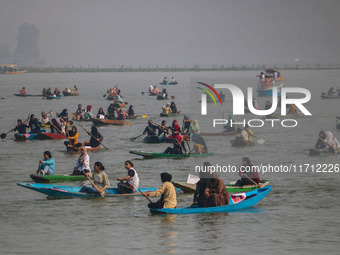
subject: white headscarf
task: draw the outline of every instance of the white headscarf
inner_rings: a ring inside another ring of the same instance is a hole
[[[334,138],[333,134],[330,131],[326,131],[325,134],[326,134],[326,138],[323,140],[332,147],[338,150],[340,146],[340,145],[339,141],[335,138]]]

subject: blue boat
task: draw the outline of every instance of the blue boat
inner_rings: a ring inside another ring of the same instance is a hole
[[[74,186],[58,185],[38,183],[16,183],[20,186],[35,191],[42,193],[46,195],[50,198],[72,198],[76,197],[85,198],[97,198],[102,196],[98,194],[94,194],[80,193],[79,190],[83,187],[79,186]],[[137,192],[125,194],[119,194],[118,188],[109,188],[105,190],[104,198],[105,197],[130,196],[141,196],[141,192]],[[142,192],[154,191],[158,188],[140,188]],[[176,187],[176,192],[179,193],[182,191]]]
[[[260,96],[272,96],[273,94],[273,89],[274,87],[277,88],[277,95],[280,96],[281,96],[281,89],[283,86],[283,84],[278,84],[280,85],[275,85],[265,88],[258,87],[257,92],[259,97]]]
[[[255,205],[260,201],[271,191],[272,187],[267,185],[266,187],[260,188],[255,190],[240,194],[232,194],[229,201],[229,205],[224,206],[212,207],[200,207],[196,206],[180,208],[170,208],[154,209],[150,209],[151,213],[174,214],[185,214],[208,213],[220,213],[231,212],[246,209],[251,207]]]
[[[25,133],[27,134],[19,133],[15,133],[17,134],[14,134],[15,139],[18,140],[23,140],[21,141],[29,140],[33,140],[38,138],[38,134],[40,133]],[[46,131],[47,130],[41,129],[41,130],[40,134],[41,133],[45,133]]]

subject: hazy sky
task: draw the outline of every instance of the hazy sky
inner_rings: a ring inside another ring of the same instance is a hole
[[[294,59],[299,58],[301,64],[340,64],[340,0],[334,0],[135,0],[0,0],[0,45],[10,45],[11,54],[16,50],[18,27],[23,23],[34,24],[40,30],[39,47],[42,60],[45,60],[47,65],[104,66],[123,65],[187,65],[198,64],[202,65],[223,64],[227,65],[254,64],[294,64]]]

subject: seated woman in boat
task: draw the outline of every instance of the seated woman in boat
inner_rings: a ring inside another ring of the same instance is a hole
[[[79,134],[77,130],[77,127],[76,126],[72,126],[72,127],[71,131],[68,131],[68,137],[69,141],[66,141],[64,142],[65,146],[70,147],[79,147],[81,144],[78,142]]]
[[[210,178],[208,179],[207,186],[204,192],[204,196],[205,200],[203,203],[207,207],[212,207],[228,205],[229,203],[229,195],[224,183],[222,179],[218,178],[216,172],[212,172],[211,174],[210,172]]]
[[[37,133],[41,132],[39,122],[38,124],[38,119],[34,117],[36,116],[33,114],[31,114],[30,119],[28,126],[30,127],[31,131],[31,133]]]
[[[80,154],[75,164],[73,173],[71,174],[74,175],[84,175],[84,173],[86,173],[91,172],[90,165],[90,158],[87,152],[87,149],[83,146],[80,151]]]
[[[193,120],[189,128],[190,138],[194,138],[193,137],[200,134],[200,130],[199,125],[197,120]]]
[[[61,96],[61,91],[56,87],[54,91],[54,95],[58,97]]]
[[[22,134],[26,134],[27,132],[26,130],[29,126],[25,124],[25,122],[23,123],[21,119],[18,119],[17,121],[17,125],[13,130],[12,128],[11,132],[18,131],[18,133]],[[27,121],[26,122],[27,124]]]
[[[84,114],[84,118],[87,119],[92,119],[94,118],[94,114],[91,112],[92,108],[92,105],[88,105],[87,108],[86,112]]]
[[[61,113],[59,115],[57,112],[56,116],[63,119],[63,121],[67,123],[68,121],[68,110],[67,109],[63,109]]]
[[[164,88],[160,94],[165,98],[169,97],[168,96],[166,88],[165,90]],[[170,106],[170,105],[169,104],[169,106]]]
[[[183,136],[179,134],[180,135],[177,135],[173,141],[173,147],[167,147],[163,154],[184,154],[183,150],[187,153],[183,139]]]
[[[46,96],[47,94],[47,89],[45,88],[43,88],[42,92],[42,96]]]
[[[39,166],[37,172],[37,174],[46,175],[53,175],[56,173],[55,168],[55,162],[51,155],[50,151],[45,151],[43,155],[44,158],[43,159],[39,161]]]
[[[150,208],[176,208],[177,205],[176,192],[174,185],[171,183],[172,177],[169,173],[164,172],[160,174],[162,184],[160,188],[159,188],[155,191],[144,192],[143,195],[146,197],[150,197],[161,196],[161,197],[157,202],[153,203],[149,203],[148,206]]]
[[[105,117],[105,113],[102,107],[100,107],[96,116],[96,118],[100,119],[104,119]]]
[[[80,104],[78,104],[78,107],[75,113],[76,120],[84,120],[85,118],[84,113],[85,115],[85,109],[81,107],[83,106]]]
[[[50,111],[46,114],[43,110],[43,112],[41,112],[41,116],[38,120],[39,123],[45,125],[49,125],[50,119],[51,118],[53,117],[53,113],[54,112]]]
[[[204,154],[208,153],[208,149],[205,142],[204,138],[198,134],[192,137],[192,141],[194,142],[194,146],[192,151],[190,151],[194,154]]]
[[[170,106],[172,113],[177,113],[178,109],[177,111],[177,107],[175,103],[173,102],[171,102]]]
[[[155,93],[154,92],[154,89],[152,85],[149,85],[148,93],[149,92],[151,94]]]
[[[158,126],[158,136],[160,136],[167,137],[167,136],[169,133],[169,127],[166,127],[166,122],[164,119],[161,124],[161,125]]]
[[[167,83],[168,81],[168,77],[166,75],[163,79],[163,83]]]
[[[171,83],[175,83],[176,81],[174,77],[171,78]]]
[[[69,87],[67,86],[66,86],[64,91],[68,93],[72,92],[71,91]]]
[[[107,111],[106,118],[109,119],[116,119],[115,114],[116,113],[117,105],[116,105],[113,103],[111,103],[108,108]]]
[[[91,132],[90,134],[91,136],[90,140],[83,143],[82,146],[89,146],[93,148],[99,146],[103,140],[103,137],[100,132],[98,132],[97,128],[94,126],[91,127]]]
[[[315,149],[321,151],[328,151],[334,153],[335,153],[339,152],[340,145],[338,140],[336,139],[330,131],[321,131],[320,130],[319,135],[317,142],[315,146]]]
[[[177,120],[173,120],[171,128],[172,134],[168,137],[171,138],[175,138],[177,135],[181,133],[181,129],[179,125],[178,126],[178,122]]]
[[[129,160],[128,160],[126,161],[125,162],[125,169],[127,170],[127,174],[126,176],[121,178],[117,178],[118,182],[119,181],[121,182],[117,184],[118,188],[120,194],[132,193],[137,191],[139,186],[139,178],[137,173],[135,169],[133,168],[134,164]]]
[[[253,137],[253,132],[250,130],[248,125],[246,124],[245,130],[239,127],[238,127],[237,131],[237,135],[235,136],[235,140],[238,140],[238,142],[242,143],[240,144],[244,143],[244,145],[254,145],[254,144],[251,140],[252,135]]]
[[[124,109],[121,108],[117,109],[117,120],[124,120],[126,117],[126,113],[122,110]]]
[[[46,95],[49,96],[53,96],[52,89],[49,87],[46,91]]]
[[[248,157],[244,157],[243,159],[242,157],[242,164],[239,170],[239,176],[242,178],[236,182],[235,186],[254,185],[255,183],[258,184],[260,183],[260,179],[255,167],[251,164],[250,160]]]
[[[90,178],[99,190],[99,193],[97,190],[93,185],[89,186],[90,185],[86,185],[81,188],[79,192],[83,193],[94,194],[102,194],[104,193],[106,189],[111,187],[110,184],[109,179],[107,175],[104,171],[105,169],[104,165],[100,162],[98,162],[98,161],[94,163],[94,170],[93,172],[85,173],[83,174],[87,177]]]
[[[189,133],[190,128],[192,121],[188,115],[185,115],[183,119],[183,126],[184,124],[183,128],[182,133]]]
[[[153,91],[153,94],[159,94],[159,90],[155,84]]]
[[[143,135],[147,134],[147,136],[155,136],[156,134],[156,130],[159,129],[158,125],[157,125],[150,120],[148,120],[148,125],[143,132]]]
[[[134,110],[134,106],[132,105],[130,105],[130,106],[127,112],[126,112],[128,117],[133,118],[133,117],[137,117],[137,115]]]
[[[18,92],[22,95],[27,95],[28,93],[25,87],[24,87]]]
[[[210,177],[210,171],[209,166],[210,168],[211,164],[210,162],[204,162],[203,165],[204,172],[202,171],[199,172],[199,176],[200,180],[196,183],[196,189],[194,193],[193,202],[193,203],[198,205],[200,207],[207,207],[207,201],[205,197],[205,190],[207,187],[208,181]]]

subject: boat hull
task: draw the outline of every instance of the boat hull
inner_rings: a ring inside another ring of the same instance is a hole
[[[154,209],[150,209],[150,213],[173,214],[186,214],[209,213],[225,213],[232,212],[249,208],[254,206],[258,203],[271,191],[272,187],[268,185],[268,187],[261,188],[245,193],[245,199],[235,204],[231,198],[229,200],[229,205],[224,206],[212,207],[199,207],[197,206],[181,208],[170,208]]]
[[[78,181],[82,181],[86,180],[86,177],[83,175],[39,175],[31,174],[30,176],[35,182],[40,183],[52,183],[61,182]]]
[[[15,133],[17,134],[14,134],[15,139],[18,140],[24,141],[27,140],[34,140],[38,138],[38,134],[40,133],[27,133],[25,134],[19,133]],[[43,133],[46,131],[43,129],[41,129],[42,132],[41,133]]]
[[[160,117],[168,117],[177,116],[182,112],[180,111],[175,112],[177,113],[172,113],[168,114],[164,113],[160,113]]]
[[[176,85],[179,83],[177,82],[160,82],[161,85]]]
[[[63,96],[79,96],[79,92],[71,92],[63,91]]]
[[[61,99],[61,96],[45,96],[45,98],[49,100],[56,99]]]
[[[45,140],[62,139],[67,139],[67,137],[65,135],[56,133],[38,133],[37,138],[37,139],[41,140]]]
[[[126,121],[127,120],[122,120],[100,119],[91,119],[91,121],[92,121],[94,125],[98,126],[111,125],[124,125]]]
[[[172,143],[174,139],[169,138],[165,138],[161,136],[156,136],[156,135],[154,136],[148,136],[144,138],[143,142],[146,143]]]
[[[80,152],[81,148],[82,147],[72,147],[66,146],[68,152]],[[101,145],[100,145],[96,147],[85,146],[85,147],[88,152],[91,151],[99,151],[101,147]]]
[[[151,158],[181,158],[198,157],[203,157],[212,155],[215,153],[197,154],[188,154],[190,155],[182,154],[172,154],[156,153],[140,151],[129,151],[129,153],[142,156],[146,159]]]
[[[46,195],[50,198],[99,198],[102,196],[99,194],[94,194],[80,193],[81,186],[75,186],[57,185],[53,184],[33,183],[17,183],[17,185]],[[119,194],[118,188],[108,188],[105,192],[104,197],[130,196],[141,196],[141,192],[137,192],[125,194]],[[142,192],[154,191],[158,188],[140,188]],[[177,194],[181,192],[180,189],[176,189]]]

